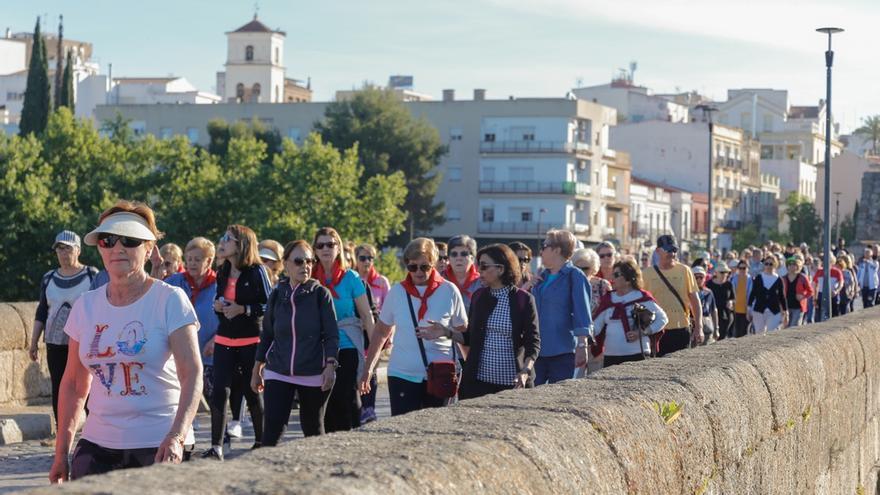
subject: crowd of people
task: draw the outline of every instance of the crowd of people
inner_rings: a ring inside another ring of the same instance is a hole
[[[375,269],[376,247],[344,241],[333,227],[320,228],[310,240],[258,241],[256,233],[244,225],[230,225],[216,244],[204,237],[195,237],[182,248],[162,240],[152,210],[144,204],[122,200],[101,214],[97,227],[83,238],[86,245],[96,246],[103,262],[102,270],[80,263],[81,239],[74,231],[59,232],[53,245],[60,266],[44,275],[30,345],[31,358],[38,359],[37,342],[44,335],[58,435],[50,481],[55,483],[112,470],[188,460],[194,453],[194,420],[200,401],[210,405],[211,443],[200,457],[223,461],[232,437],[241,436],[242,404],[246,403],[254,433],[254,448],[277,446],[296,408],[304,436],[351,430],[375,419],[376,368],[382,354],[387,357],[387,382],[392,416],[512,389],[524,389],[582,376],[601,368],[663,356],[691,347],[811,323],[853,311],[856,299],[866,308],[878,302],[878,247],[868,248],[857,263],[841,241],[832,256],[831,314],[821,311],[822,256],[813,256],[807,246],[768,244],[737,251],[702,253],[689,263],[674,236],[660,235],[653,253],[636,259],[607,242],[586,249],[570,231],[549,230],[538,254],[521,242],[479,246],[468,234],[441,241],[416,237],[402,250],[406,279],[393,284]],[[70,457],[80,412],[87,414],[80,438]]]

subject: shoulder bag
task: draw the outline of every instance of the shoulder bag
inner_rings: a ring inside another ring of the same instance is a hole
[[[422,360],[426,370],[427,378],[427,393],[437,398],[446,399],[455,397],[458,391],[459,381],[455,359],[455,341],[452,342],[452,360],[440,360],[429,363],[427,357],[423,340],[416,334]],[[407,299],[409,310],[414,327],[414,332],[417,332],[418,326],[418,321],[412,303],[411,296],[407,293]]]

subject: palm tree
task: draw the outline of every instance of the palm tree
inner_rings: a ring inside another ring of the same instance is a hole
[[[863,125],[854,131],[854,134],[868,138],[869,138],[872,144],[872,155],[878,155],[878,144],[880,144],[880,115],[876,115],[863,118]]]

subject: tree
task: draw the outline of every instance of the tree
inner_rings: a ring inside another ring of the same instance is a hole
[[[48,76],[48,64],[45,41],[40,33],[40,22],[38,18],[35,26],[31,57],[29,64],[27,83],[19,127],[21,137],[33,133],[39,134],[45,129],[48,121],[48,116],[51,110],[50,87]]]
[[[804,242],[810,244],[814,244],[820,239],[823,224],[822,220],[818,215],[813,204],[804,197],[792,192],[786,200],[787,209],[786,214],[789,219],[789,233],[792,241],[798,244]]]
[[[315,128],[325,140],[341,150],[348,149],[357,144],[358,157],[365,170],[362,183],[374,176],[399,171],[403,173],[408,191],[404,208],[409,216],[406,229],[408,237],[413,237],[416,232],[426,232],[443,221],[444,204],[435,202],[435,196],[442,177],[436,173],[436,167],[447,152],[447,147],[441,143],[438,131],[425,120],[413,117],[392,91],[366,86],[350,100],[331,103],[325,110],[325,121],[316,123]]]
[[[872,147],[872,154],[876,156],[878,153],[878,145],[880,145],[880,115],[876,115],[863,118],[863,125],[855,130],[854,133],[871,141]]]
[[[281,150],[281,143],[282,139],[277,129],[270,128],[255,116],[248,125],[243,122],[237,122],[231,125],[221,118],[210,120],[207,128],[209,136],[209,152],[222,158],[227,156],[230,139],[252,137],[266,144],[266,153],[264,158],[265,162],[271,162],[275,154]]]
[[[73,114],[75,110],[74,91],[73,85],[72,62],[72,55],[69,50],[67,53],[60,92],[59,107],[62,106],[68,107]]]
[[[117,144],[126,145],[131,145],[135,139],[134,133],[130,126],[131,120],[124,117],[118,110],[112,119],[106,120],[102,122],[100,130]]]

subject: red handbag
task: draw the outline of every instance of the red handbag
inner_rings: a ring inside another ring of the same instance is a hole
[[[417,339],[423,363],[425,365],[427,377],[427,393],[432,396],[443,399],[453,398],[458,394],[459,378],[456,361],[455,360],[455,342],[452,343],[452,360],[440,360],[429,363],[427,357],[423,341],[418,335]],[[414,327],[414,331],[417,331],[418,323],[412,303],[411,297],[407,293],[407,299],[412,320]]]

